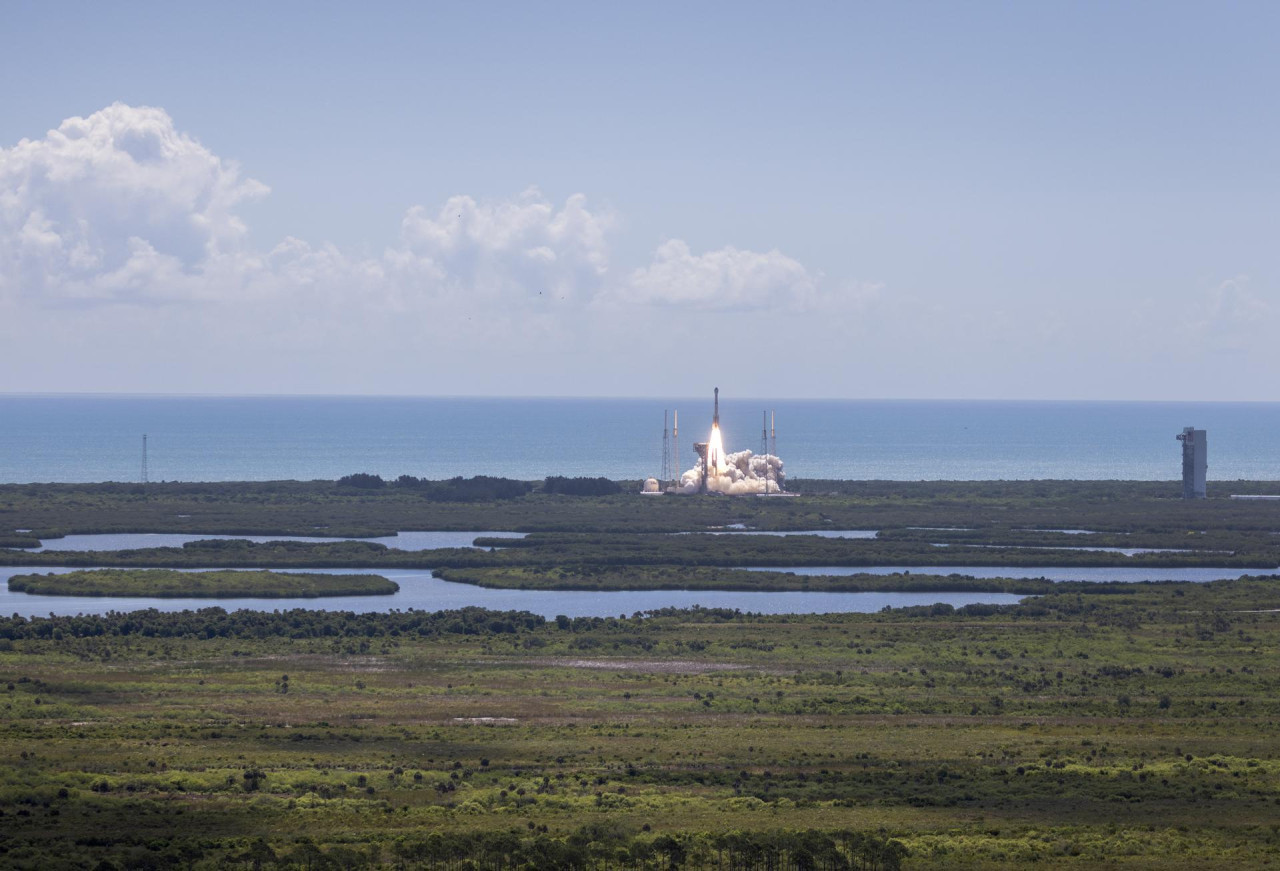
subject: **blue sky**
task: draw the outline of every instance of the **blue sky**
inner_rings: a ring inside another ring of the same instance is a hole
[[[1084,3],[719,4],[212,4],[8,4],[0,59],[0,241],[0,341],[16,352],[0,375],[0,391],[697,395],[713,379],[751,395],[984,398],[1277,399],[1277,153],[1275,4]]]

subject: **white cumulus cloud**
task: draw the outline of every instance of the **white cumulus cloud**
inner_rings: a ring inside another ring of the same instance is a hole
[[[684,305],[702,309],[756,309],[772,307],[802,308],[810,304],[815,297],[818,278],[797,261],[776,250],[762,253],[729,246],[695,256],[685,241],[674,239],[662,244],[655,253],[652,263],[633,272],[622,291],[624,298],[636,302],[658,305]]]
[[[31,389],[345,389],[357,392],[380,376],[408,391],[423,390],[418,372],[448,359],[448,381],[431,390],[506,389],[519,382],[528,390],[563,390],[578,382],[609,385],[635,363],[615,354],[638,334],[678,344],[678,334],[668,332],[668,309],[812,312],[820,277],[778,250],[760,252],[730,247],[694,254],[682,240],[667,241],[638,270],[611,263],[615,216],[578,194],[554,200],[533,187],[515,196],[487,200],[459,193],[439,205],[407,207],[398,234],[372,255],[318,240],[288,237],[268,246],[255,245],[240,214],[245,203],[269,190],[176,125],[165,109],[116,104],[0,150],[0,337],[8,348],[57,347],[62,375],[39,368],[9,375]]]
[[[70,118],[38,140],[24,139],[10,149],[0,149],[0,292],[49,298],[160,300],[199,290],[201,283],[190,281],[216,259],[239,254],[246,229],[233,210],[238,202],[267,193],[264,184],[242,177],[236,164],[219,158],[193,138],[178,131],[164,109],[116,104],[88,116]]]
[[[396,266],[443,290],[489,299],[542,297],[569,300],[596,293],[606,277],[609,260],[606,236],[611,223],[609,216],[589,211],[584,195],[572,195],[559,209],[533,188],[515,199],[483,204],[464,194],[450,198],[433,217],[422,205],[409,209],[402,223],[400,246],[386,255]]]
[[[483,304],[489,316],[518,318],[532,305],[580,305],[598,297],[634,304],[690,306],[705,309],[804,308],[813,298],[818,278],[798,262],[775,250],[762,253],[730,247],[695,255],[680,239],[661,244],[650,263],[621,277],[610,274],[611,213],[591,209],[581,193],[556,204],[532,188],[513,198],[484,202],[458,194],[433,211],[419,204],[405,211],[399,236],[377,257],[355,257],[334,246],[287,238],[266,253],[252,250],[236,206],[269,190],[181,130],[163,109],[114,104],[86,117],[71,117],[39,139],[25,139],[0,153],[0,298],[56,306],[83,302],[135,304],[192,300],[241,304],[255,299],[333,306],[344,327],[353,309],[380,307],[392,312],[420,310],[440,320]]]
[[[1197,342],[1210,350],[1240,352],[1252,347],[1268,348],[1275,325],[1276,307],[1252,287],[1249,277],[1241,275],[1223,281],[1208,291],[1199,305],[1193,309],[1193,319],[1190,325],[1191,332]]]

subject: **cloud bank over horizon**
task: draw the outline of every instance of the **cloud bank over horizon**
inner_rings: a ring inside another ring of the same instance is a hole
[[[1056,349],[1076,348],[1106,356],[1157,359],[1176,338],[1202,343],[1212,354],[1247,355],[1278,309],[1245,275],[1212,282],[1184,316],[1144,303],[1099,324],[1030,295],[984,306],[963,292],[827,275],[776,248],[727,245],[699,250],[679,237],[657,241],[646,263],[620,263],[616,243],[626,219],[575,192],[556,202],[534,187],[500,200],[458,193],[436,206],[410,204],[395,235],[373,253],[290,236],[264,247],[254,242],[243,212],[271,189],[179,127],[163,108],[115,103],[85,117],[70,117],[43,136],[0,149],[0,335],[14,364],[0,391],[348,392],[597,394],[606,392],[639,395],[703,388],[698,370],[736,372],[747,386],[738,393],[781,393],[836,396],[923,395],[1034,395]],[[968,367],[938,366],[949,342],[962,341]],[[1152,388],[1148,361],[1135,367],[1132,396]]]
[[[728,247],[695,255],[681,239],[662,243],[651,264],[626,275],[610,270],[610,235],[617,223],[614,215],[591,208],[583,194],[573,194],[557,205],[533,187],[509,199],[482,203],[465,193],[451,197],[436,210],[417,203],[405,210],[399,235],[379,257],[361,257],[332,246],[287,237],[268,252],[253,250],[238,205],[267,195],[270,189],[177,128],[164,109],[116,103],[86,117],[71,117],[42,137],[0,151],[0,295],[41,304],[144,304],[296,297],[334,296],[343,287],[359,293],[359,302],[406,312],[418,304],[448,302],[519,309],[540,298],[582,306],[598,299],[722,309],[753,308],[813,293],[814,278],[797,262],[776,251],[759,253]]]

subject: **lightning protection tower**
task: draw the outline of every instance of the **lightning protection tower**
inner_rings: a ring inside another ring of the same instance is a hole
[[[681,475],[678,433],[678,410],[673,410],[672,451],[672,483],[673,487],[678,487],[680,482]]]
[[[771,416],[770,424],[771,436],[771,447],[769,453],[776,457],[777,456],[776,427],[776,411],[774,411]]]
[[[143,433],[142,440],[142,447],[141,470],[140,481],[144,484],[148,483],[147,435]]]
[[[761,452],[765,466],[764,470],[765,482],[765,494],[769,494],[769,457],[768,420],[768,415],[767,411],[762,411],[762,431]]]
[[[668,412],[664,409],[664,424],[662,438],[661,474],[660,479],[664,483],[670,480],[671,472],[670,444],[667,423]]]

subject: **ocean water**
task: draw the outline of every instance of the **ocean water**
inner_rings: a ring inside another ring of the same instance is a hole
[[[712,416],[710,395],[693,399],[618,399],[78,396],[0,395],[0,483],[139,481],[143,435],[147,433],[149,479],[185,481],[331,479],[355,472],[440,478],[486,474],[533,480],[552,474],[637,479],[660,472],[663,409],[679,410],[681,467],[693,465],[692,443],[706,439]],[[721,422],[728,450],[760,450],[762,409],[777,410],[777,447],[790,477],[888,480],[1085,479],[1172,480],[1180,478],[1180,445],[1174,437],[1185,425],[1208,429],[1209,480],[1280,480],[1280,403],[1194,403],[785,400],[735,397],[727,387],[721,394]]]

